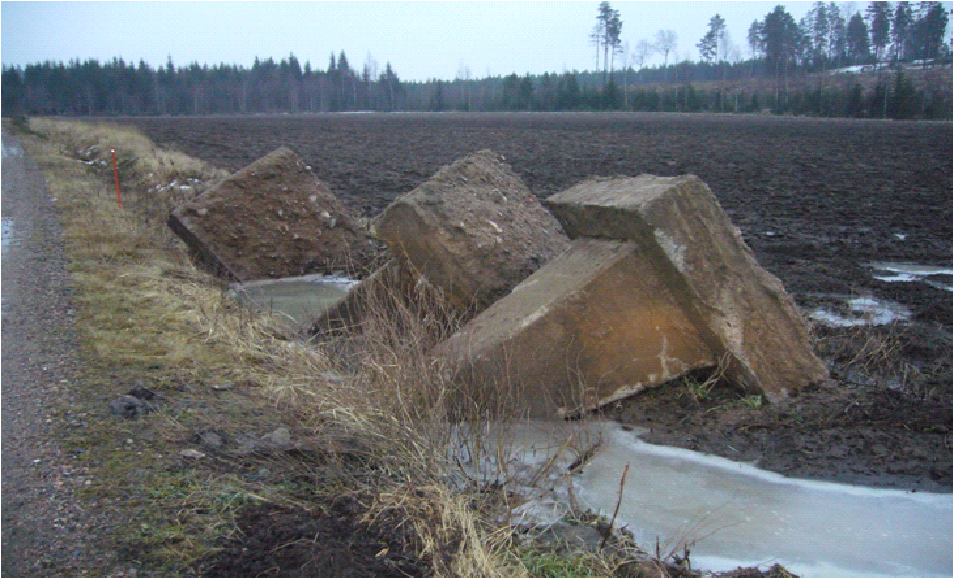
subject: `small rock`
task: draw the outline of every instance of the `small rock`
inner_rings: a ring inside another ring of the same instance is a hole
[[[155,392],[148,388],[140,385],[139,385],[127,392],[127,395],[132,396],[140,400],[149,401],[153,400],[156,396]]]
[[[124,395],[113,400],[110,403],[111,413],[122,416],[128,419],[134,419],[141,413],[143,406],[141,401],[136,397],[128,395]]]
[[[232,439],[233,444],[230,448],[230,453],[236,455],[243,456],[255,453],[262,445],[259,438],[247,435],[237,434]]]
[[[320,373],[320,377],[325,380],[331,383],[341,383],[345,381],[345,376],[339,373],[331,371],[324,371]]]
[[[218,449],[222,447],[224,443],[223,437],[215,432],[206,431],[198,434],[193,438],[193,441],[205,447],[212,449]]]
[[[195,459],[200,459],[206,456],[203,452],[193,449],[185,449],[179,452],[182,457],[186,458]]]
[[[289,429],[285,427],[281,427],[262,437],[263,439],[273,447],[282,449],[290,447],[291,443]]]

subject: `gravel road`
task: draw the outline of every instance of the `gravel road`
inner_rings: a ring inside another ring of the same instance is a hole
[[[86,483],[86,471],[76,458],[66,455],[55,433],[68,426],[60,422],[66,414],[56,410],[71,402],[70,388],[79,378],[69,276],[61,232],[54,203],[45,180],[16,140],[5,134],[2,138],[2,210],[3,232],[2,265],[2,410],[2,550],[0,564],[3,577],[74,576],[102,573],[111,557],[95,546],[101,530],[108,527],[101,510],[78,504],[74,492]]]

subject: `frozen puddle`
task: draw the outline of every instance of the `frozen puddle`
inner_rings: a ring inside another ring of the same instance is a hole
[[[766,564],[777,561],[799,576],[952,576],[952,561],[952,498],[951,494],[913,493],[793,479],[747,465],[686,450],[650,445],[617,428],[607,428],[604,439],[610,443],[577,480],[579,497],[594,508],[611,514],[618,494],[619,477],[627,462],[631,464],[619,517],[634,533],[639,544],[654,545],[657,534],[662,544],[676,549],[680,541],[691,541],[691,559],[695,567],[726,570],[742,565]]]
[[[0,232],[2,232],[2,245],[0,245],[0,252],[6,252],[9,246],[14,244],[17,242],[13,232],[13,220],[9,218],[4,217],[0,219]]]
[[[0,148],[2,148],[2,157],[18,157],[23,155],[23,149],[16,144],[7,146],[6,140],[0,144]]]
[[[14,222],[12,218],[2,217],[0,220],[0,232],[2,232],[2,244],[0,244],[0,254],[7,253],[12,245],[14,246],[19,243],[18,239],[14,236]],[[2,292],[0,292],[0,311],[6,311],[6,302],[4,299]]]
[[[881,281],[890,282],[911,282],[922,281],[933,287],[954,291],[954,270],[950,267],[931,266],[899,262],[874,262],[867,265],[874,270],[873,277]]]
[[[846,298],[844,311],[835,311],[821,307],[816,308],[807,314],[808,318],[823,325],[834,327],[851,327],[867,325],[886,325],[897,322],[909,320],[911,314],[910,310],[904,306],[894,302],[867,297]]]
[[[286,317],[298,328],[304,327],[325,310],[337,303],[358,282],[347,278],[316,275],[299,277],[252,281],[233,286],[232,291],[239,299],[271,313]]]
[[[741,565],[768,565],[777,561],[799,576],[951,576],[954,571],[952,560],[952,495],[878,489],[789,478],[742,463],[685,450],[651,445],[636,439],[635,434],[610,421],[570,426],[563,422],[564,437],[555,436],[553,424],[530,422],[509,434],[506,457],[512,482],[522,467],[530,478],[551,455],[566,447],[587,448],[590,441],[602,440],[598,452],[578,476],[569,477],[578,505],[611,516],[616,506],[622,473],[629,463],[617,524],[632,531],[639,546],[652,553],[658,536],[663,554],[673,550],[681,554],[683,544],[689,543],[693,568],[726,571]],[[559,503],[569,500],[567,492],[538,497],[517,511],[544,523],[558,519],[564,511]],[[538,478],[537,486],[558,489],[557,478],[569,478],[564,474]],[[577,453],[564,452],[565,456],[554,462],[557,472],[566,472],[566,465]],[[578,429],[570,445],[561,444],[570,428]]]

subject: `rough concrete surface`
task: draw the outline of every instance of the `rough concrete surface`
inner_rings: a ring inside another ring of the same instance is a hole
[[[571,249],[549,263],[438,347],[461,367],[459,378],[466,383],[521,397],[520,404],[537,417],[572,414],[628,396],[649,386],[658,385],[693,370],[716,366],[718,341],[689,317],[679,292],[672,289],[672,282],[658,275],[658,265],[637,250],[635,242],[583,239],[575,241]]]
[[[717,336],[723,350],[731,355],[726,377],[749,390],[762,392],[772,400],[779,400],[805,386],[825,380],[829,376],[826,367],[812,352],[807,324],[777,278],[762,268],[708,187],[696,176],[661,177],[644,175],[633,178],[589,180],[548,198],[547,204],[560,220],[571,238],[590,237],[633,241],[640,253],[648,256],[664,254],[667,262],[658,271],[663,278],[673,276],[672,291],[686,293],[687,315],[701,319],[702,325]]]
[[[242,281],[258,279],[300,276],[313,273],[328,274],[344,272],[360,276],[374,251],[368,234],[329,189],[293,151],[283,147],[254,162],[174,211],[169,220],[170,227],[184,240],[203,263],[218,274]]]
[[[482,310],[501,297],[548,261],[568,247],[568,241],[559,224],[531,193],[499,155],[489,150],[483,150],[460,159],[442,168],[429,180],[391,204],[378,219],[375,231],[408,270],[420,274],[463,306]]]

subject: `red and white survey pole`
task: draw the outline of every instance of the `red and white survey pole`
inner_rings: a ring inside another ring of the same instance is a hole
[[[120,187],[117,162],[116,159],[116,153],[115,148],[111,148],[112,160],[114,171],[117,200],[120,210],[123,207],[121,195],[120,191]]]

